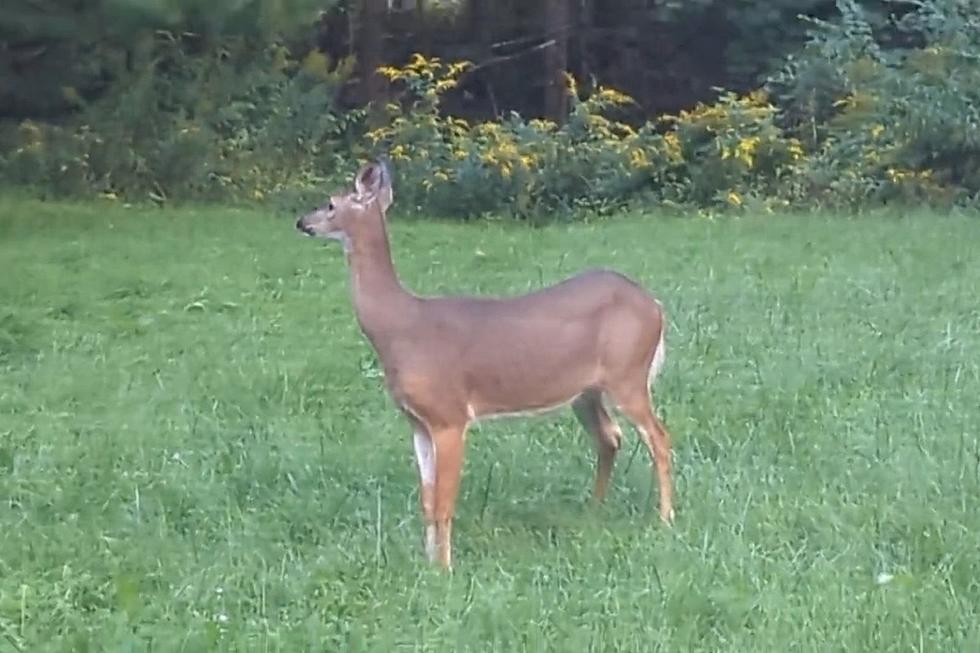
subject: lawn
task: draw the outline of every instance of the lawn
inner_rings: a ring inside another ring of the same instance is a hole
[[[376,362],[354,321],[340,248],[299,237],[289,216],[229,209],[147,209],[0,200],[0,651],[427,650],[980,651],[980,220],[971,216],[918,215],[763,217],[713,221],[636,215],[600,224],[525,229],[502,221],[468,225],[400,220],[397,200],[390,219],[395,260],[405,284],[418,292],[518,293],[595,265],[613,266],[639,280],[664,301],[670,322],[667,363],[657,390],[658,408],[674,438],[678,520],[671,531],[656,519],[656,487],[643,449],[629,430],[606,504],[589,508],[595,454],[571,413],[485,423],[471,432],[455,530],[454,574],[441,574],[424,563],[410,431],[384,393]]]

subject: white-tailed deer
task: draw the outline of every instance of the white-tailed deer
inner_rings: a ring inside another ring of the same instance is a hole
[[[507,298],[455,296],[422,298],[403,288],[392,263],[385,214],[394,199],[388,171],[383,163],[370,163],[361,169],[354,179],[354,191],[331,196],[329,202],[297,220],[296,228],[309,235],[342,241],[349,265],[354,308],[361,329],[378,354],[390,394],[413,428],[425,530],[425,547],[430,560],[451,568],[451,530],[463,462],[464,440],[468,427],[480,418],[538,413],[571,404],[577,417],[596,442],[598,453],[594,492],[596,501],[604,497],[622,434],[606,407],[606,400],[634,423],[658,471],[660,519],[669,524],[673,520],[670,437],[652,408],[649,388],[664,362],[664,314],[661,305],[638,285],[614,271],[589,270],[552,286],[522,296]]]

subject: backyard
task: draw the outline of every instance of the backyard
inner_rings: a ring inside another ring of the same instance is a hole
[[[677,516],[673,530],[660,525],[649,462],[629,430],[606,503],[590,508],[594,448],[571,414],[483,423],[470,434],[456,523],[454,574],[441,573],[425,562],[410,430],[385,394],[378,366],[353,317],[345,262],[338,246],[301,238],[288,214],[229,208],[156,208],[98,201],[56,202],[0,197],[0,606],[0,651],[211,650],[791,650],[966,651],[980,648],[980,442],[980,266],[977,216],[947,212],[769,215],[704,219],[663,210],[532,229],[507,220],[460,223],[402,218],[397,189],[390,220],[394,261],[406,286],[420,293],[523,293],[591,266],[611,266],[637,279],[664,302],[669,320],[667,361],[655,402],[674,438]]]

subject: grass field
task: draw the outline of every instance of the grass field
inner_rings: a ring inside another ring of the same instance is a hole
[[[755,218],[715,222],[634,216],[606,224],[527,230],[501,223],[466,225],[400,222],[391,215],[396,264],[406,285],[419,292],[524,292],[592,265],[612,265],[642,282],[664,301],[670,320],[667,365],[657,389],[659,409],[674,437],[678,517],[673,531],[659,525],[649,462],[630,431],[605,506],[589,509],[594,452],[571,414],[487,423],[471,433],[455,531],[455,574],[447,577],[424,563],[410,432],[383,392],[376,364],[353,319],[340,249],[299,237],[288,217],[219,209],[167,211],[0,201],[0,651],[425,650],[980,651],[980,220],[960,216]]]

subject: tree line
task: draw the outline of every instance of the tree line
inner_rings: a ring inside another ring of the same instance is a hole
[[[980,5],[973,0],[353,0],[5,0],[0,17],[0,185],[30,187],[45,195],[171,200],[283,200],[302,207],[364,158],[387,152],[415,208],[426,213],[469,217],[495,213],[526,217],[615,211],[627,206],[659,204],[701,210],[769,210],[823,206],[855,208],[897,201],[946,206],[976,203],[980,190]]]
[[[246,45],[235,53],[242,58],[273,42],[281,42],[295,52],[319,51],[327,56],[331,70],[354,61],[353,73],[343,85],[340,101],[348,108],[386,100],[387,87],[376,71],[380,65],[404,63],[414,52],[476,64],[445,108],[461,116],[486,119],[517,112],[526,117],[544,116],[560,120],[569,109],[561,75],[567,71],[582,81],[583,91],[596,82],[619,89],[637,99],[636,111],[645,117],[679,110],[715,96],[718,88],[742,90],[754,87],[787,53],[802,46],[809,19],[830,19],[838,11],[835,0],[536,0],[153,0],[6,0],[0,16],[0,116],[10,119],[63,117],[106,94],[146,63],[146,53],[164,33],[181,37],[181,45],[192,53],[221,49],[228,39],[241,39]],[[885,24],[915,4],[874,0],[861,3],[873,20]],[[227,66],[240,64],[230,57]]]

